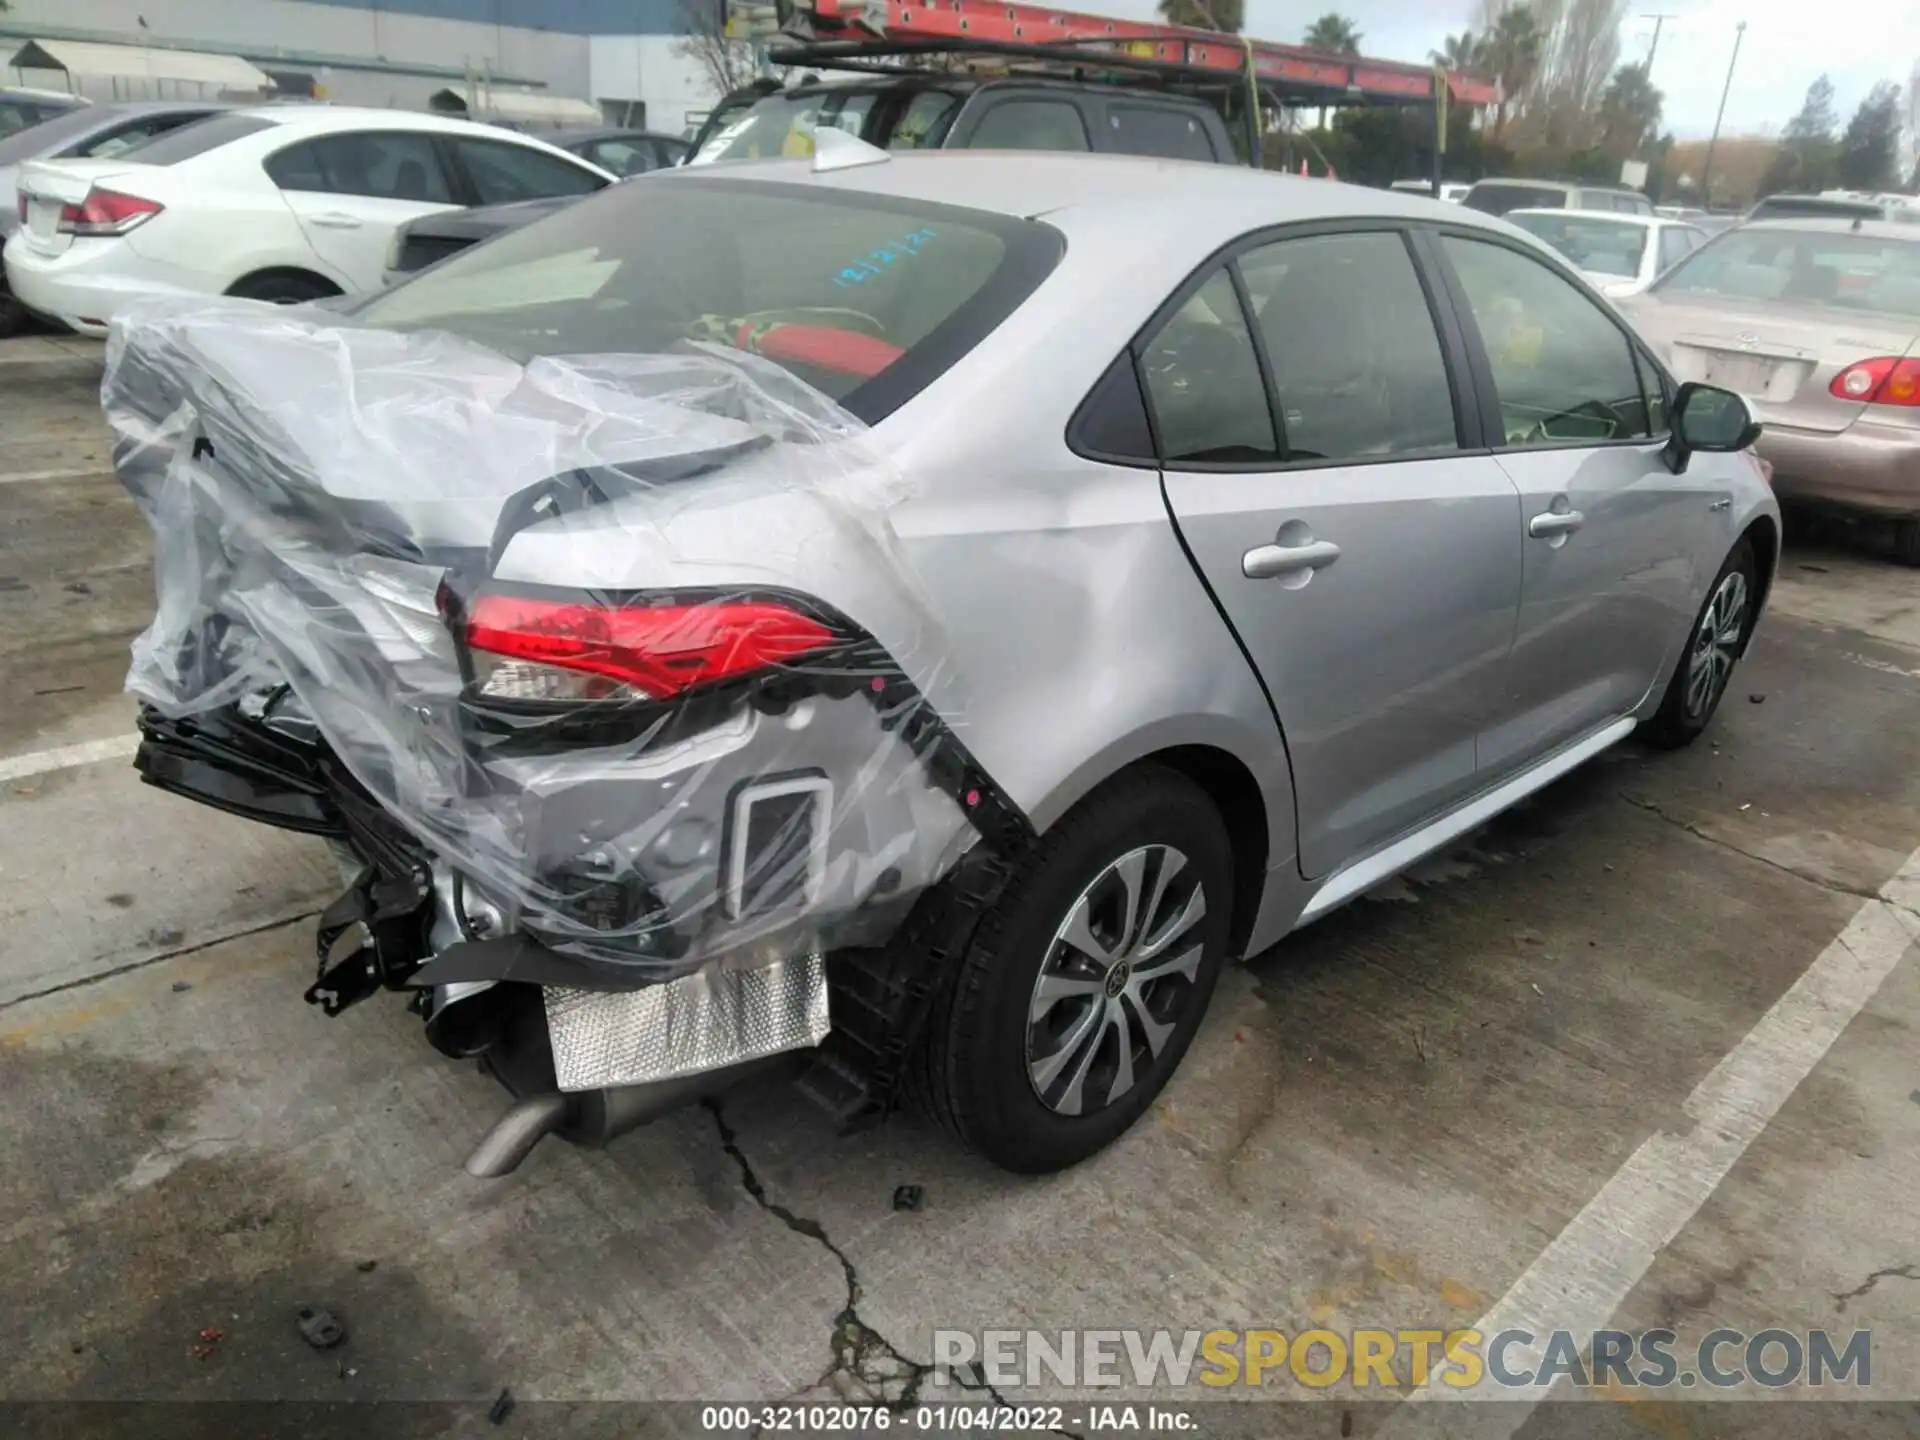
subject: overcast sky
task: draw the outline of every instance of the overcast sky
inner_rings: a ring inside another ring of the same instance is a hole
[[[1797,111],[1808,86],[1823,72],[1833,81],[1841,124],[1876,80],[1889,79],[1904,86],[1920,51],[1920,4],[1912,0],[1872,0],[1865,4],[1811,0],[1636,0],[1622,34],[1622,59],[1644,57],[1654,26],[1641,15],[1667,11],[1652,78],[1665,95],[1664,125],[1682,138],[1704,138],[1711,130],[1739,20],[1748,22],[1728,102],[1723,134],[1777,131]],[[1296,42],[1313,19],[1330,7],[1343,10],[1360,28],[1365,53],[1382,58],[1421,60],[1448,34],[1468,26],[1475,0],[1246,0],[1246,32],[1255,38]],[[1155,0],[1069,0],[1069,8],[1140,18],[1155,15]]]

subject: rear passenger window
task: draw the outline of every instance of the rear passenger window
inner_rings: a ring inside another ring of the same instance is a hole
[[[1116,151],[1135,155],[1211,162],[1216,158],[1207,129],[1195,115],[1167,107],[1118,104],[1108,105],[1108,144]]]
[[[1228,272],[1215,272],[1145,347],[1140,359],[1163,463],[1277,463],[1279,457],[1266,390],[1239,298]]]
[[[464,167],[479,204],[490,205],[552,197],[583,195],[603,188],[606,182],[581,166],[529,146],[460,137],[453,141],[460,164]],[[432,198],[420,196],[409,196],[400,198]]]
[[[417,132],[359,132],[330,135],[280,152],[267,160],[266,171],[282,189],[320,192],[429,203],[452,204],[451,190],[429,135]]]
[[[971,148],[1058,151],[1087,151],[1091,147],[1080,109],[1070,102],[1050,99],[1006,100],[992,105],[982,117],[967,144]]]
[[[1491,366],[1507,446],[1592,443],[1650,436],[1652,425],[1627,336],[1588,297],[1546,264],[1499,245],[1447,234],[1442,243],[1464,289]]]
[[[1450,383],[1436,328],[1406,245],[1398,232],[1318,235],[1282,241],[1245,253],[1238,262],[1273,375],[1282,413],[1282,437],[1288,461],[1343,461],[1452,449],[1459,443]]]

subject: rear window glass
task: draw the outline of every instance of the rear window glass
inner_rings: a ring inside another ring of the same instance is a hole
[[[1136,155],[1212,162],[1216,158],[1207,128],[1197,115],[1166,107],[1110,103],[1108,109],[1109,145],[1113,150]]]
[[[158,136],[126,152],[124,157],[145,164],[167,166],[194,158],[230,143],[273,127],[273,121],[243,114],[222,114],[198,121]]]
[[[402,329],[442,328],[513,356],[670,351],[693,345],[720,345],[770,358],[871,424],[909,398],[998,325],[1054,267],[1063,247],[1058,232],[1038,223],[969,210],[775,184],[702,180],[678,183],[668,204],[652,185],[617,187],[469,252],[367,302],[355,312],[367,323]]]
[[[1750,218],[1817,217],[1848,218],[1881,218],[1885,207],[1875,203],[1813,197],[1774,196],[1762,200],[1750,211]]]
[[[1557,208],[1565,205],[1568,196],[1565,187],[1533,185],[1520,183],[1476,182],[1467,193],[1463,203],[1470,208],[1491,214],[1502,215],[1517,208]]]
[[[1583,214],[1529,214],[1510,213],[1507,220],[1547,243],[1580,270],[1618,277],[1632,277],[1638,275],[1651,231],[1647,227]]]
[[[1743,228],[1728,232],[1696,251],[1654,285],[1658,293],[1718,295],[1740,300],[1820,305],[1866,313],[1904,317],[1920,316],[1920,240],[1910,242],[1839,233]]]

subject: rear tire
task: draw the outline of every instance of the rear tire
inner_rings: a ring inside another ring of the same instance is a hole
[[[1050,831],[990,912],[933,1004],[915,1077],[922,1102],[969,1148],[1016,1173],[1048,1173],[1076,1164],[1111,1143],[1143,1114],[1177,1068],[1203,1017],[1229,945],[1233,868],[1229,835],[1213,804],[1193,783],[1170,771],[1150,766],[1130,772],[1093,794]]]
[[[1743,537],[1733,548],[1716,577],[1689,633],[1685,648],[1655,717],[1642,731],[1647,742],[1661,748],[1678,748],[1692,743],[1708,726],[1720,703],[1752,633],[1759,593],[1757,563],[1751,542]]]
[[[1893,557],[1900,563],[1911,566],[1920,566],[1920,518],[1908,518],[1896,522],[1893,529]]]
[[[18,334],[26,328],[28,323],[28,313],[15,297],[0,289],[0,339],[10,338]]]
[[[341,294],[338,288],[320,277],[296,273],[280,272],[247,277],[236,283],[227,293],[232,296],[285,305],[304,303]]]

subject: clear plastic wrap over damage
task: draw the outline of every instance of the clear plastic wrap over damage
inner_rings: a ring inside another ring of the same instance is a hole
[[[887,512],[905,495],[900,477],[859,422],[777,365],[727,348],[515,360],[444,333],[380,331],[323,312],[200,301],[141,305],[114,326],[103,389],[120,473],[156,532],[157,615],[136,644],[128,688],[168,717],[190,716],[286,687],[359,786],[431,852],[441,886],[450,875],[467,936],[518,933],[640,983],[745,969],[886,938],[911,904],[976,838],[967,763],[936,717],[947,651],[893,539]]]

